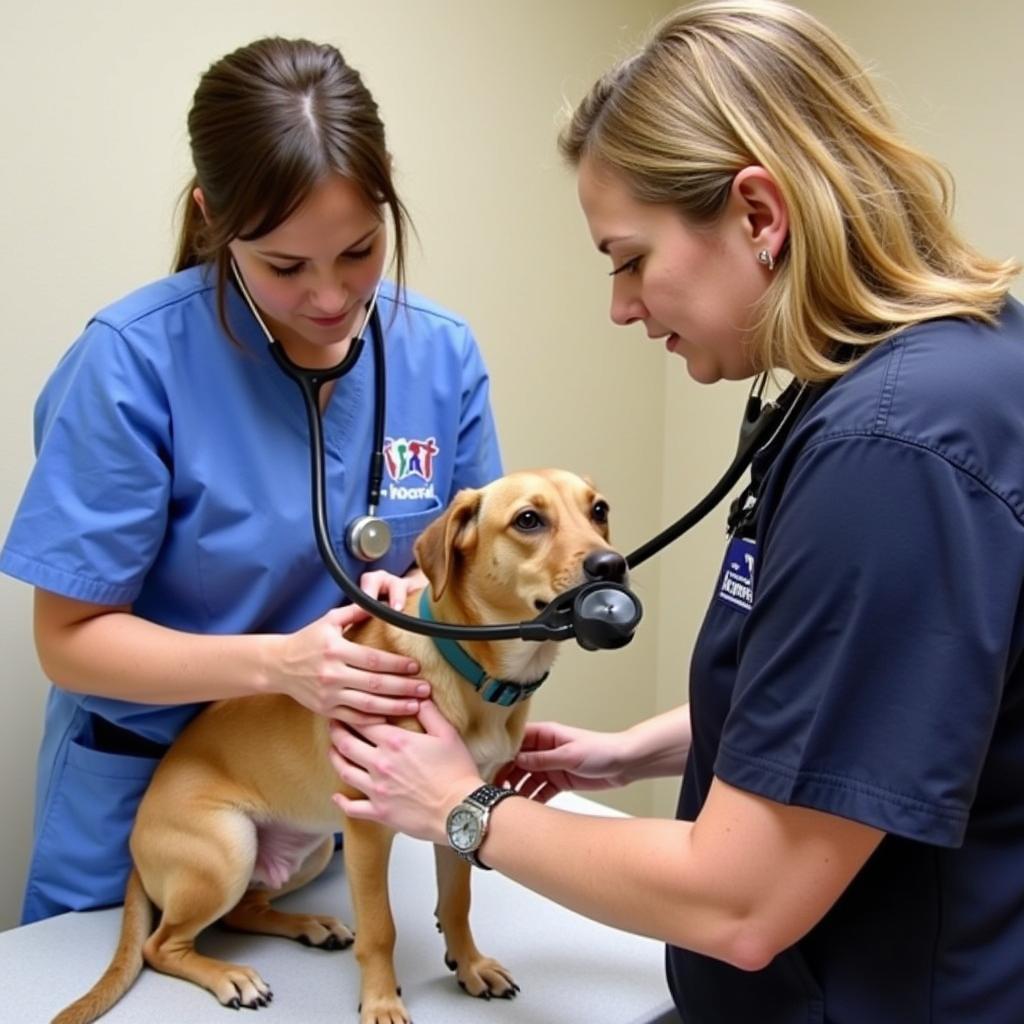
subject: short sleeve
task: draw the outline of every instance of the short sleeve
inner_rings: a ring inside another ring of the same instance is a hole
[[[887,437],[854,435],[825,440],[801,453],[788,477],[759,551],[753,608],[741,635],[738,677],[714,772],[723,780],[766,797],[833,813],[909,838],[949,846],[960,844],[999,711],[1024,578],[1024,530],[1010,507],[980,481],[927,447]]]
[[[462,351],[461,407],[456,458],[453,477],[452,497],[459,489],[480,487],[502,475],[502,461],[490,399],[489,376],[477,344],[471,332],[465,327]]]
[[[75,599],[106,604],[130,603],[136,596],[161,544],[167,521],[171,474],[171,427],[167,400],[155,369],[116,330],[100,321],[93,321],[55,370],[36,406],[35,434],[37,458],[0,557],[0,570],[31,584]]]

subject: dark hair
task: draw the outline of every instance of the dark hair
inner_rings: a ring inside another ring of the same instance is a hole
[[[263,38],[232,52],[212,65],[201,77],[187,121],[195,173],[181,197],[183,212],[174,271],[208,263],[216,267],[218,315],[230,338],[234,336],[226,320],[225,289],[230,265],[227,244],[237,237],[246,240],[262,237],[285,221],[328,174],[336,173],[360,185],[368,201],[389,207],[394,231],[396,276],[401,289],[405,278],[405,243],[408,215],[394,187],[384,129],[376,103],[359,75],[333,46],[300,39]],[[207,222],[191,196],[197,184],[204,194]]]

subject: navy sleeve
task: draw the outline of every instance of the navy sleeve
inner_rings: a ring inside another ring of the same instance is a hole
[[[999,709],[1024,571],[1024,528],[1011,509],[980,481],[928,448],[887,437],[854,435],[826,440],[800,454],[761,545],[753,607],[740,638],[738,677],[714,772],[725,781],[773,800],[815,808],[917,840],[950,847],[960,844]]]

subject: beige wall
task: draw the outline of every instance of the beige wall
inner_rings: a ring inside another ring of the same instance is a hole
[[[31,406],[46,374],[95,308],[167,269],[171,246],[170,209],[187,173],[183,120],[198,73],[221,53],[263,33],[300,34],[336,42],[364,74],[387,120],[401,188],[423,241],[412,262],[411,284],[470,317],[493,373],[495,405],[508,466],[560,464],[591,473],[610,495],[620,546],[630,549],[700,496],[730,457],[743,388],[699,389],[635,328],[625,333],[608,326],[606,261],[593,252],[575,202],[572,179],[559,165],[552,143],[561,96],[577,98],[601,69],[629,48],[652,20],[672,6],[661,0],[375,0],[279,0],[51,3],[13,7],[4,21],[5,59],[0,66],[0,116],[4,125],[2,269],[6,302],[6,369],[0,376],[0,534],[5,532],[31,463]],[[913,135],[948,162],[959,176],[963,227],[988,250],[1019,254],[1021,219],[1015,186],[1022,160],[1019,126],[1023,80],[1017,49],[1024,30],[1017,0],[946,4],[925,0],[831,2],[809,4],[845,34],[894,84]],[[537,714],[610,728],[670,706],[683,695],[689,648],[722,553],[721,513],[688,542],[635,575],[648,617],[632,647],[603,655],[566,649],[555,675],[538,697]],[[14,923],[27,853],[33,765],[45,687],[31,647],[29,589],[0,576],[0,816],[0,928]],[[676,786],[635,786],[619,802],[633,811],[669,813]]]
[[[334,42],[363,74],[383,110],[402,194],[412,212],[422,244],[413,254],[410,284],[469,317],[494,375],[494,400],[507,466],[563,465],[588,472],[609,492],[623,542],[639,541],[654,528],[660,509],[661,365],[607,323],[605,261],[592,250],[575,203],[573,182],[554,149],[555,124],[564,95],[579,96],[611,58],[644,29],[665,4],[635,0],[410,1],[282,0],[62,3],[14,5],[6,14],[0,86],[6,153],[0,169],[5,231],[0,253],[6,301],[5,370],[0,375],[0,533],[5,534],[31,463],[31,411],[35,395],[52,366],[95,309],[167,269],[172,245],[171,209],[188,173],[184,119],[199,73],[221,54],[262,34],[302,35]],[[0,576],[0,927],[14,924],[28,848],[33,770],[45,688],[30,641],[30,588]],[[654,711],[655,631],[651,623],[630,650],[603,656],[570,651],[538,700],[542,714],[607,726]],[[656,590],[653,571],[641,581],[646,594]]]

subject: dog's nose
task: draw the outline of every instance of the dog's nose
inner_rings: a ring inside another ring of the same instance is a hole
[[[627,574],[627,566],[625,558],[617,552],[612,550],[596,550],[589,553],[584,560],[583,568],[588,581],[600,581],[623,582]]]

